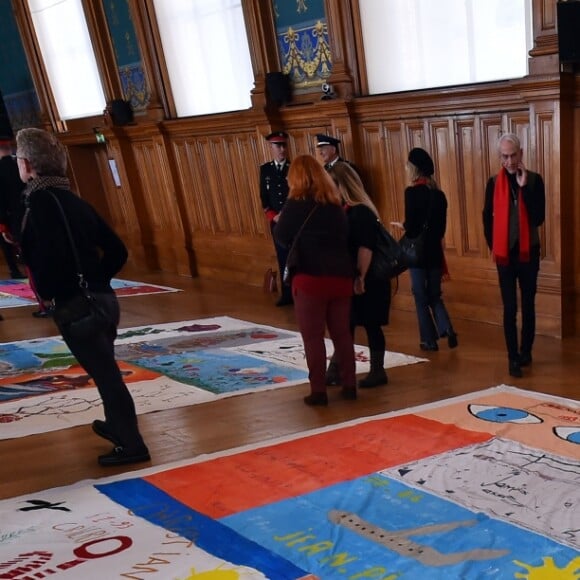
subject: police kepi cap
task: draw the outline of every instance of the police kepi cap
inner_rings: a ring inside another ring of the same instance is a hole
[[[266,136],[266,140],[272,143],[286,143],[288,139],[288,135],[286,132],[282,131],[275,131]]]
[[[317,134],[316,136],[317,140],[317,144],[316,146],[318,147],[326,145],[330,145],[336,147],[338,147],[340,140],[330,136],[322,134]]]

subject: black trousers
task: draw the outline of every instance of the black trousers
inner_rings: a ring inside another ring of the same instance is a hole
[[[110,325],[101,332],[82,340],[70,335],[64,327],[59,327],[63,339],[78,362],[93,379],[103,403],[105,420],[111,430],[119,439],[123,447],[129,450],[141,450],[145,445],[138,428],[136,411],[133,399],[123,379],[115,358],[114,343],[120,318],[120,311],[117,296],[113,293],[95,293],[94,295],[109,319]]]
[[[0,235],[0,247],[4,256],[7,265],[9,269],[10,275],[13,278],[17,278],[22,276],[18,262],[17,255],[16,246],[6,241],[2,235]]]
[[[509,360],[517,360],[520,353],[531,353],[535,336],[535,326],[536,322],[535,305],[540,258],[540,246],[533,246],[530,250],[530,262],[523,262],[519,261],[519,248],[514,248],[510,253],[508,265],[497,265],[500,289],[503,303],[503,326]],[[520,290],[521,312],[521,338],[518,347],[517,318],[518,303],[517,298],[517,291],[518,285]]]

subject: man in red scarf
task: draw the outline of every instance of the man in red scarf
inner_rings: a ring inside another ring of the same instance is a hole
[[[535,299],[540,260],[540,242],[538,228],[543,224],[545,217],[545,190],[542,177],[537,173],[527,170],[522,161],[523,152],[517,135],[509,133],[500,137],[498,147],[502,168],[498,174],[489,179],[486,187],[483,220],[485,237],[496,263],[503,305],[503,324],[509,362],[509,374],[514,377],[523,377],[522,367],[532,364],[532,350],[535,334]],[[522,320],[521,339],[518,348],[517,317],[517,287],[519,283],[521,298],[521,316]]]

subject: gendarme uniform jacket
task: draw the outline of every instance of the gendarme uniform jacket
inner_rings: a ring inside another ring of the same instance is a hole
[[[269,222],[272,222],[273,217],[279,213],[287,199],[289,187],[286,179],[288,172],[290,161],[286,160],[281,170],[277,169],[275,160],[268,162],[260,166],[260,194],[262,206]]]

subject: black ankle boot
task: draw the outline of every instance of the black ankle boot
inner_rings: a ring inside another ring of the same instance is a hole
[[[338,363],[335,356],[333,355],[330,361],[325,377],[325,386],[335,386],[339,385],[341,381],[340,376],[339,370]]]
[[[388,384],[388,378],[384,368],[384,351],[371,351],[371,366],[370,371],[366,377],[360,380],[358,384],[359,388],[371,388]]]
[[[309,406],[328,406],[328,398],[326,393],[320,392],[315,392],[304,397],[304,403]]]

